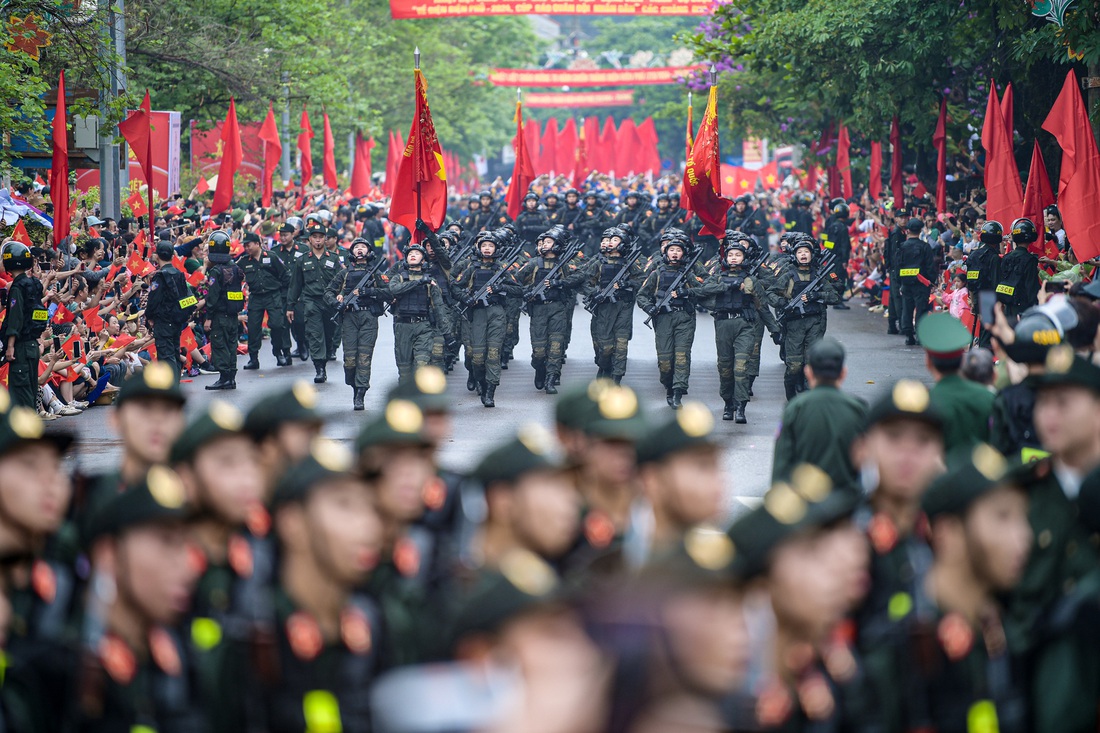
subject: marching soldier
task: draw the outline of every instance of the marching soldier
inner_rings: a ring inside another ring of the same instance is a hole
[[[641,193],[631,190],[625,193],[624,205],[614,217],[610,225],[628,230],[636,238],[642,238],[648,221],[653,217],[653,210],[643,202]]]
[[[34,267],[34,259],[29,248],[13,239],[4,243],[2,261],[5,270],[14,274],[8,293],[5,318],[0,328],[5,350],[5,361],[9,366],[9,386],[12,404],[35,409],[37,404],[38,386],[38,369],[40,352],[38,340],[49,324],[49,313],[43,305],[44,291],[41,282],[26,273]],[[169,357],[179,349],[177,332],[175,351],[165,354]],[[177,356],[177,377],[179,369]]]
[[[777,294],[776,305],[785,309],[780,315],[784,328],[784,346],[785,364],[784,385],[788,401],[806,388],[803,368],[807,349],[824,336],[827,322],[826,307],[840,301],[839,277],[834,270],[829,273],[826,280],[812,293],[804,292],[806,288],[819,274],[819,267],[813,263],[819,251],[813,239],[800,239],[793,246],[794,266],[790,272],[777,283]],[[791,302],[801,302],[801,308],[787,308]]]
[[[548,191],[544,197],[544,213],[547,217],[548,221],[552,221],[555,216],[560,209],[561,206],[558,193],[554,191]]]
[[[737,424],[747,424],[745,409],[749,398],[749,386],[747,374],[747,364],[753,348],[755,326],[761,307],[753,278],[749,277],[744,266],[749,250],[746,234],[727,239],[724,260],[700,289],[700,294],[708,297],[708,307],[713,314],[718,358],[719,392],[724,404],[722,420],[735,420]]]
[[[283,262],[289,273],[292,272],[296,260],[306,255],[309,251],[308,244],[297,242],[298,229],[291,221],[297,217],[291,217],[278,229],[279,243],[274,252]],[[294,310],[296,317],[292,320],[288,319],[288,327],[297,345],[295,352],[302,361],[308,360],[308,348],[305,333],[305,321],[301,314],[301,309],[295,306],[287,310]]]
[[[549,220],[546,214],[538,209],[539,199],[537,194],[530,192],[524,198],[524,208],[517,216],[514,224],[519,238],[522,243],[526,255],[533,256],[537,254],[539,237],[549,228]]]
[[[516,283],[524,289],[530,320],[530,336],[532,347],[532,365],[535,371],[535,388],[556,395],[561,372],[567,323],[566,309],[574,306],[574,298],[571,288],[583,281],[583,274],[572,261],[561,261],[567,255],[565,251],[572,238],[560,227],[553,227],[538,238],[538,255],[527,262],[515,275]],[[538,299],[530,295],[533,288],[541,286],[553,272],[553,278]]]
[[[833,308],[839,310],[850,310],[849,306],[844,301],[843,294],[846,288],[848,263],[851,256],[851,243],[848,228],[851,224],[849,206],[845,203],[841,202],[834,205],[830,216],[826,221],[822,237],[822,241],[825,248],[833,251],[836,256],[835,267],[837,271],[841,296],[840,301],[834,304]]]
[[[365,394],[369,388],[373,355],[378,333],[378,318],[385,313],[384,299],[389,296],[387,280],[372,261],[377,256],[367,240],[358,237],[351,244],[351,265],[332,279],[326,289],[326,299],[334,312],[341,314],[341,335],[345,383],[353,388],[353,411],[363,411]]]
[[[468,309],[466,315],[470,323],[473,376],[484,407],[495,407],[494,395],[500,380],[501,356],[506,326],[504,301],[507,296],[521,297],[522,291],[508,273],[498,276],[504,266],[498,260],[498,241],[492,234],[481,234],[476,245],[480,257],[455,278],[455,289],[463,295]],[[496,277],[495,284],[489,284]]]
[[[305,323],[307,344],[315,367],[314,382],[319,384],[327,381],[326,363],[327,353],[324,322],[327,309],[324,303],[325,290],[333,278],[343,269],[336,256],[326,251],[324,245],[325,227],[315,224],[308,230],[310,252],[295,260],[292,267],[287,317],[293,324],[295,309],[299,310]]]
[[[640,233],[643,238],[643,244],[646,256],[651,256],[656,249],[662,236],[666,230],[677,227],[683,224],[683,216],[681,211],[672,208],[670,195],[662,193],[656,197],[657,211],[647,218]]]
[[[476,195],[469,195],[467,202],[467,214],[461,221],[462,228],[467,232],[469,236],[474,236],[479,229],[474,228],[478,221],[485,213],[481,211],[480,198]]]
[[[768,244],[767,240],[768,226],[764,210],[753,206],[753,198],[751,194],[743,194],[734,200],[734,205],[728,209],[726,228],[736,230],[748,235],[754,239],[760,247],[766,248]]]
[[[635,297],[644,279],[644,269],[637,255],[628,255],[623,248],[630,237],[619,228],[609,228],[602,233],[599,256],[591,260],[584,268],[584,281],[592,307],[591,332],[598,369],[597,378],[611,378],[618,385],[625,374],[629,342],[632,337],[634,303]]]
[[[414,243],[406,247],[405,260],[391,271],[389,276],[388,295],[393,300],[394,340],[395,357],[400,381],[404,382],[412,377],[414,369],[428,365],[431,361],[437,325],[445,332],[451,330],[450,317],[444,306],[441,286],[425,270],[426,247],[422,244]]]
[[[565,206],[558,209],[550,218],[550,225],[560,225],[568,231],[575,237],[581,237],[581,227],[585,214],[585,209],[579,205],[580,201],[580,192],[573,188],[569,188],[564,194]]]
[[[291,366],[290,337],[286,321],[285,293],[290,279],[289,269],[276,252],[265,250],[259,237],[253,233],[247,233],[244,238],[247,255],[239,261],[249,291],[247,324],[249,360],[243,369],[248,370],[259,369],[259,353],[262,345],[263,323],[266,314],[271,336],[271,345],[278,366]]]
[[[584,200],[585,204],[583,215],[576,226],[580,231],[579,235],[575,231],[575,237],[580,235],[585,243],[586,255],[592,256],[598,248],[602,232],[607,228],[613,225],[614,215],[604,204],[600,196],[596,191],[591,190],[586,193]]]
[[[637,304],[653,321],[660,379],[666,390],[667,403],[674,409],[679,409],[683,396],[687,393],[690,374],[690,360],[696,325],[695,302],[702,279],[691,272],[685,272],[685,258],[690,247],[681,240],[673,240],[665,249],[661,262],[647,277],[637,293]]]
[[[211,356],[214,367],[220,374],[219,381],[206,386],[206,390],[227,390],[236,389],[235,376],[237,370],[236,361],[237,357],[236,348],[240,328],[238,317],[244,306],[244,295],[243,291],[244,273],[230,258],[230,237],[221,230],[213,234],[210,241],[208,257],[211,263],[210,269],[207,274],[206,319],[204,329],[210,336],[212,344]]]

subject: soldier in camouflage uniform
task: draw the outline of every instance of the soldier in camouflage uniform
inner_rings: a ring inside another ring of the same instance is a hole
[[[251,232],[243,237],[247,255],[238,261],[249,289],[247,322],[249,361],[242,369],[250,370],[259,368],[259,353],[262,345],[264,316],[266,315],[271,335],[271,345],[278,367],[291,365],[290,336],[286,321],[286,290],[289,285],[289,269],[277,253],[263,249],[260,237]]]
[[[324,302],[325,290],[331,281],[343,268],[336,256],[326,251],[324,246],[325,228],[315,224],[309,230],[310,253],[296,259],[292,267],[287,318],[293,322],[294,310],[299,308],[306,325],[306,336],[315,369],[314,383],[327,382],[326,362],[327,352],[324,321],[328,310]]]
[[[387,294],[394,301],[391,311],[394,318],[394,347],[400,382],[412,378],[414,368],[428,365],[431,360],[437,325],[444,330],[451,329],[450,316],[444,307],[441,286],[425,270],[426,248],[418,243],[407,246],[404,262],[391,271]]]
[[[600,254],[585,265],[583,272],[586,297],[592,299],[591,333],[598,369],[597,377],[609,377],[619,384],[625,374],[629,342],[632,337],[635,296],[644,278],[643,266],[638,258],[627,265],[624,245],[630,237],[619,228],[610,228],[603,232],[600,245]],[[602,295],[624,268],[628,268],[610,294]]]

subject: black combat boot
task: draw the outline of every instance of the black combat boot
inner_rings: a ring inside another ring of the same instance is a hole
[[[297,355],[301,361],[305,361],[309,359],[309,352],[307,347],[303,344],[298,344]]]
[[[721,418],[725,421],[730,421],[734,419],[734,406],[732,401],[726,400],[724,403],[724,410]]]
[[[685,391],[680,389],[674,389],[671,402],[671,407],[675,410],[681,409],[682,405],[682,398]]]
[[[746,401],[738,401],[736,409],[736,413],[735,424],[747,424],[747,419],[745,413]]]
[[[315,373],[314,382],[317,384],[325,383],[327,380],[326,363],[323,361],[314,361]]]
[[[756,378],[755,376],[748,376],[748,393],[750,397],[754,396],[753,388],[754,382]]]
[[[257,354],[250,354],[248,362],[242,367],[245,370],[258,370],[260,366]]]
[[[227,386],[231,383],[230,372],[223,371],[218,373],[220,374],[219,378],[214,384],[206,385],[205,389],[209,391],[235,388],[235,383],[233,387]]]
[[[345,381],[345,385],[355,387],[355,369],[344,367]]]
[[[666,401],[669,406],[673,407],[673,388],[666,388]]]
[[[545,394],[555,395],[559,393],[556,387],[557,383],[557,379],[555,377],[551,376],[547,381],[545,385]]]
[[[353,408],[354,411],[361,411],[365,410],[364,401],[365,394],[367,390],[364,388],[354,387]]]
[[[800,380],[799,375],[784,375],[784,383],[786,398],[788,402],[798,394],[798,387]]]
[[[275,354],[276,360],[277,367],[290,366],[290,361],[286,355],[280,351]]]
[[[497,385],[493,384],[486,384],[483,392],[481,398],[482,403],[485,407],[490,408],[495,407],[495,403],[494,398]]]
[[[546,386],[546,365],[544,361],[539,361],[535,366],[534,384],[537,390],[543,390]]]
[[[235,390],[237,386],[236,384],[235,377],[237,370],[235,369],[227,373],[228,379],[227,383],[224,389],[231,389]]]

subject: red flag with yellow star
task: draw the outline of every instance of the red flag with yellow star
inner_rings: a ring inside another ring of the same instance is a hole
[[[442,226],[446,215],[447,183],[441,148],[432,119],[426,95],[427,82],[418,68],[414,73],[416,96],[416,113],[409,132],[408,140],[399,163],[389,218],[412,232],[415,241],[420,241],[421,236],[416,230],[416,219],[421,218],[433,231]]]
[[[507,213],[510,218],[515,219],[522,209],[524,197],[527,193],[535,177],[533,164],[527,144],[524,128],[521,102],[517,100],[514,120],[517,126],[517,132],[513,142],[515,153],[515,161],[512,177],[506,193]]]
[[[698,134],[695,138],[685,171],[685,187],[690,196],[691,207],[704,225],[700,232],[720,238],[724,236],[727,210],[732,203],[721,196],[720,156],[717,111],[717,88],[712,86],[709,93],[708,102]]]

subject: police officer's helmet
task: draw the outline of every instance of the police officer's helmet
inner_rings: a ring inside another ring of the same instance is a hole
[[[738,237],[726,239],[725,248],[726,252],[732,250],[736,250],[740,251],[744,254],[746,259],[750,256],[752,248],[750,242]]]
[[[414,251],[419,252],[425,259],[427,256],[427,251],[424,245],[420,243],[411,243],[406,246],[405,250],[406,258],[409,253]]]
[[[620,227],[609,227],[602,232],[601,241],[605,239],[612,239],[616,237],[620,238],[620,244],[624,243],[627,241],[629,234]]]
[[[663,259],[667,264],[670,260],[668,250],[673,246],[681,248],[683,252],[683,257],[681,261],[685,260],[693,254],[694,248],[692,242],[686,237],[673,239],[663,246],[662,253]]]
[[[360,259],[356,255],[357,248],[361,247],[365,247],[366,251],[362,258],[365,259],[369,259],[373,253],[373,249],[369,241],[361,237],[357,237],[351,242],[350,249],[353,256],[357,259]]]
[[[456,245],[458,240],[458,235],[450,230],[446,230],[437,236],[439,240],[446,247],[450,248]]]
[[[842,219],[847,219],[850,213],[850,209],[846,203],[840,202],[842,203],[837,204],[832,207],[832,213]]]
[[[1066,333],[1078,325],[1077,311],[1064,299],[1058,299],[1036,307],[1030,308],[1021,315],[1021,319],[1014,328],[1015,338],[1014,343],[1005,345],[1005,351],[1009,358],[1020,364],[1044,364],[1050,348],[1066,341]]]
[[[985,244],[996,245],[1000,244],[1003,239],[1004,233],[1002,225],[996,221],[987,221],[983,226],[980,232],[980,241]]]
[[[752,196],[749,194],[742,194],[734,199],[734,203],[743,203],[747,208],[752,202]]]
[[[303,221],[300,217],[294,216],[286,218],[286,223],[292,225],[296,230],[296,231],[300,232],[304,229]]]
[[[212,263],[224,263],[229,261],[230,257],[230,236],[224,231],[219,231],[214,232],[211,236],[208,245],[208,254],[209,258]]]
[[[834,210],[837,205],[846,203],[843,197],[836,197],[831,199],[829,205],[830,210]]]
[[[816,242],[811,238],[800,237],[792,245],[790,251],[792,256],[795,256],[798,250],[802,248],[808,249],[814,259],[818,255],[819,249]]]
[[[558,193],[553,191],[548,191],[544,197],[546,201],[553,199],[557,200],[559,197]]]
[[[662,201],[666,201],[666,202],[670,201],[670,196],[666,193],[662,193],[657,195],[656,199],[655,199],[658,204]]]
[[[571,195],[577,196],[579,198],[581,193],[575,188],[570,188],[565,191],[564,195],[567,197]]]
[[[495,259],[500,248],[500,242],[498,237],[495,233],[486,231],[478,234],[475,241],[475,246],[478,256],[483,258],[487,257]],[[484,242],[491,242],[494,246],[494,250],[492,254],[487,256],[480,250]]]
[[[478,195],[480,200],[482,198],[487,198],[492,199],[493,197],[492,193],[488,190],[482,190]]]
[[[472,194],[468,198],[468,203],[471,204],[475,203],[480,204],[480,199],[478,195]]]
[[[1013,242],[1021,244],[1029,244],[1038,240],[1038,231],[1033,222],[1027,218],[1019,218],[1012,222],[1011,229],[1011,234]]]
[[[524,202],[534,200],[537,204],[539,201],[539,196],[533,192],[528,192],[524,197]]]
[[[14,240],[7,240],[2,247],[2,261],[5,269],[12,270],[27,270],[32,268],[34,259],[30,249],[26,245]]]

